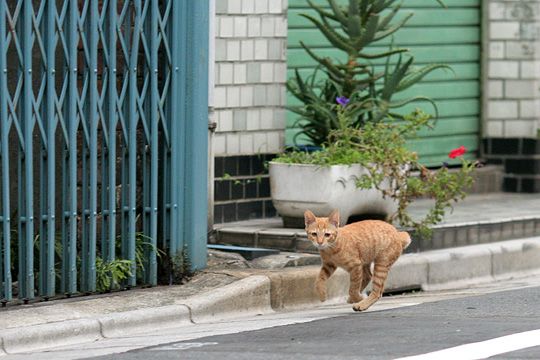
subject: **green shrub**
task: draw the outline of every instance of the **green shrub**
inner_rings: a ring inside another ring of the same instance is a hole
[[[357,187],[369,189],[374,188],[380,191],[383,196],[394,199],[398,205],[398,210],[389,220],[398,222],[402,227],[412,228],[420,235],[425,237],[431,235],[430,226],[439,223],[447,210],[454,203],[466,196],[465,190],[473,184],[472,174],[478,163],[466,160],[461,156],[465,149],[458,148],[450,154],[457,154],[462,166],[456,171],[450,172],[445,163],[439,170],[431,170],[420,164],[416,153],[407,148],[406,140],[415,137],[420,129],[432,125],[433,119],[425,113],[418,110],[407,116],[401,122],[381,122],[367,123],[363,128],[350,128],[346,109],[342,107],[337,110],[340,127],[330,133],[328,144],[320,151],[310,153],[297,150],[280,155],[274,161],[284,163],[314,164],[322,166],[359,164],[366,168],[369,174],[357,177]],[[423,219],[413,219],[407,211],[407,207],[416,199],[421,197],[433,199],[434,203]]]

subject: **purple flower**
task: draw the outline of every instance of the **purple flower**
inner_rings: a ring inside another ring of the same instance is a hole
[[[341,96],[336,98],[336,102],[342,106],[343,107],[345,107],[349,102],[351,100],[344,96]]]

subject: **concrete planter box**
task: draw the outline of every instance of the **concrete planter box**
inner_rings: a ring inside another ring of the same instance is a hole
[[[279,214],[283,218],[285,227],[303,227],[303,214],[306,209],[310,209],[318,216],[326,216],[334,209],[340,209],[342,225],[346,224],[350,216],[377,218],[385,218],[397,211],[397,205],[391,198],[383,199],[382,194],[374,189],[360,189],[356,187],[356,179],[367,172],[361,165],[336,165],[325,167],[303,164],[286,164],[274,162],[270,162],[269,167],[271,193],[273,204]]]

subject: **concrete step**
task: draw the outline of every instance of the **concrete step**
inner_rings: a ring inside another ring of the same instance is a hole
[[[429,239],[422,239],[414,238],[406,253],[448,248],[540,236],[540,194],[491,193],[470,195],[463,201],[457,203],[452,212],[447,215],[443,222],[433,227],[433,236]],[[216,225],[214,243],[282,250],[283,251],[315,253],[318,252],[307,239],[304,229],[296,229],[284,228],[280,218],[245,221]],[[430,204],[430,200],[420,200],[411,205],[410,210],[413,217],[418,217],[427,211]]]

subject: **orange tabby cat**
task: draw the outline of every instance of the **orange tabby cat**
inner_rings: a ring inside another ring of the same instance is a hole
[[[385,222],[376,220],[366,220],[339,227],[339,213],[336,209],[326,218],[318,218],[309,209],[304,213],[306,230],[308,238],[319,250],[322,261],[322,267],[315,285],[321,301],[326,301],[326,281],[333,274],[338,266],[350,273],[349,303],[353,303],[353,310],[358,311],[366,310],[382,296],[384,284],[391,266],[398,259],[402,252],[411,242],[409,234],[405,232],[398,232],[395,227]],[[361,292],[367,285],[372,278],[370,266],[374,262],[374,267],[372,291],[368,297],[363,299]]]

